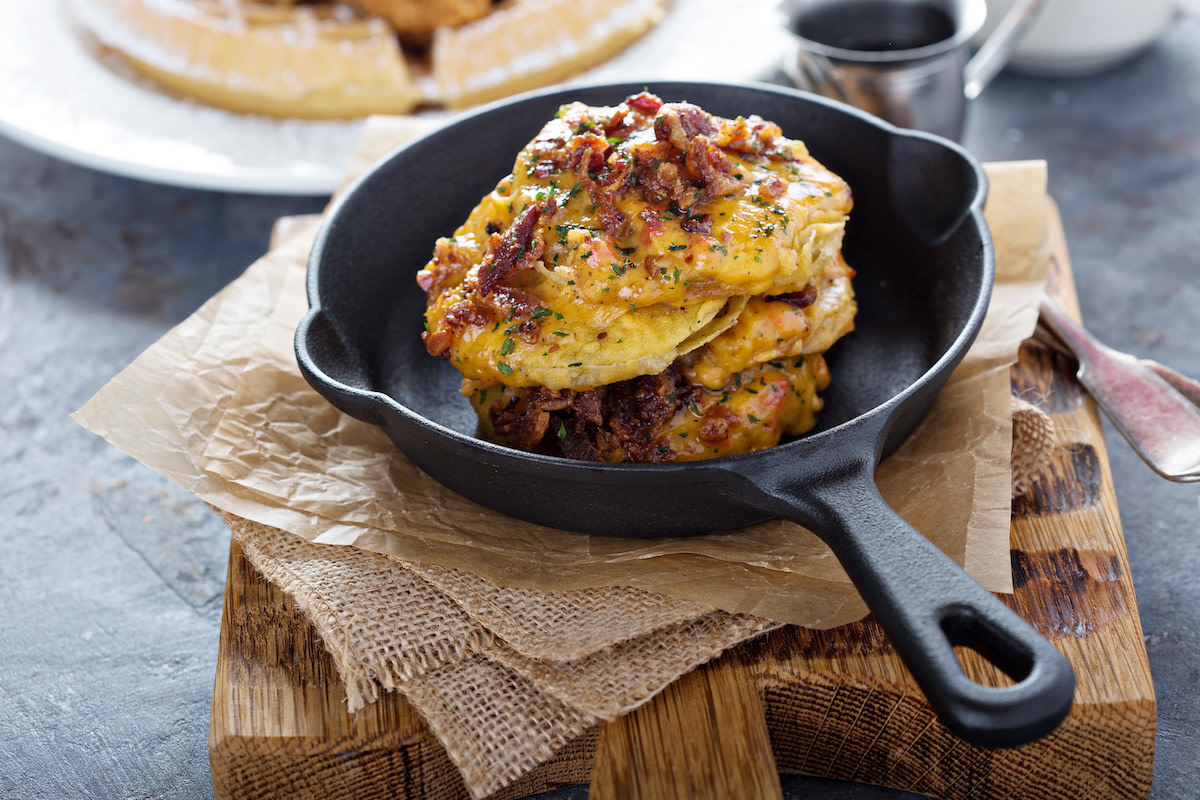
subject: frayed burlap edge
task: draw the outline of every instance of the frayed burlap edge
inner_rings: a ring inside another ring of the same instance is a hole
[[[484,798],[554,755],[560,748],[599,722],[613,719],[649,701],[672,681],[735,645],[777,625],[767,620],[681,602],[639,589],[550,593],[488,589],[471,575],[421,568],[365,550],[311,543],[290,533],[225,513],[224,517],[249,562],[293,601],[315,628],[346,686],[348,711],[353,712],[378,699],[380,689],[402,693],[445,749],[474,798]],[[432,576],[457,590],[457,600],[420,575]],[[480,620],[493,621],[501,631],[516,633],[515,646]],[[559,660],[543,657],[548,653],[584,654]]]
[[[378,698],[379,687],[392,691],[425,673],[494,648],[493,636],[419,576],[398,569],[384,557],[354,548],[321,547],[281,530],[222,513],[248,560],[267,579],[284,591],[304,614],[321,639],[346,687],[348,708],[352,713]],[[403,613],[408,608],[421,609],[418,615]]]

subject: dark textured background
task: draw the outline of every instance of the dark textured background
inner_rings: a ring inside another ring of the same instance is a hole
[[[323,200],[233,195],[154,186],[65,164],[0,138],[0,798],[211,798],[206,739],[229,532],[206,507],[67,418],[115,373],[237,275],[265,250],[271,223],[281,215],[319,211]],[[1185,19],[1151,50],[1114,70],[1091,78],[1055,80],[1002,75],[971,109],[965,145],[983,160],[1045,158],[1050,164],[1050,191],[1061,206],[1086,323],[1107,343],[1200,375],[1200,20]],[[1153,800],[1200,798],[1200,531],[1200,488],[1157,479],[1111,431],[1107,441],[1160,708]],[[787,776],[786,798],[906,798],[905,793]],[[584,798],[585,788],[553,792],[555,798]]]

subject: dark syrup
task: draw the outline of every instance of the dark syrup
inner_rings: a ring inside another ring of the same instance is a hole
[[[916,2],[888,2],[884,0],[846,0],[845,2],[831,3],[804,13],[799,20],[793,20],[792,29],[805,39],[829,46],[847,50],[880,52],[917,49],[938,43],[952,37],[955,32],[954,22],[947,12],[934,5]]]

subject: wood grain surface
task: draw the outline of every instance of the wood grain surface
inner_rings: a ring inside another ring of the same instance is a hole
[[[1013,501],[1010,539],[1015,594],[1003,598],[1068,656],[1078,677],[1074,708],[1059,730],[1033,744],[991,751],[967,745],[940,725],[880,629],[871,618],[825,632],[786,627],[749,642],[681,679],[636,712],[579,737],[551,760],[495,796],[511,799],[566,784],[590,783],[592,798],[706,797],[779,798],[778,771],[880,784],[942,798],[1146,798],[1152,778],[1156,703],[1097,409],[1074,379],[1074,362],[1027,342],[1012,372],[1014,392],[1050,414],[1059,436],[1051,466],[1029,492]],[[215,795],[224,798],[468,798],[467,789],[443,750],[401,695],[389,693],[353,717],[346,713],[343,687],[312,628],[282,593],[254,572],[235,544],[231,549],[212,706],[209,749]],[[1077,317],[1078,310],[1061,223],[1051,208],[1053,267],[1049,290]],[[960,658],[969,676],[985,684],[1005,680],[983,660],[965,650]]]

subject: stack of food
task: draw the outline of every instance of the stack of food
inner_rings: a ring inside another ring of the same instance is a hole
[[[428,299],[424,342],[429,354],[446,358],[464,375],[463,388],[479,415],[481,436],[516,448],[586,460],[653,462],[709,458],[761,449],[812,429],[823,404],[818,394],[830,380],[823,353],[852,328],[856,310],[849,267],[841,256],[842,233],[853,200],[847,184],[812,158],[802,142],[784,137],[779,127],[756,116],[722,119],[688,103],[669,103],[643,92],[613,107],[565,106],[518,155],[513,172],[485,197],[452,236],[438,239],[432,259],[416,276]]]
[[[302,118],[349,118],[375,113],[402,114],[425,102],[460,108],[565,79],[608,58],[645,33],[659,20],[666,0],[502,0],[346,0],[342,2],[291,0],[70,0],[74,16],[101,47],[116,54],[140,74],[181,95],[233,111]]]

